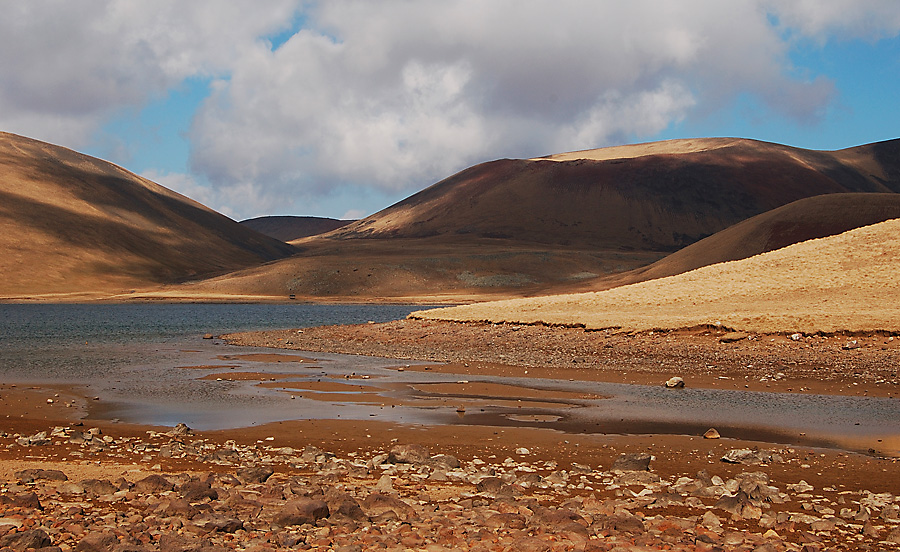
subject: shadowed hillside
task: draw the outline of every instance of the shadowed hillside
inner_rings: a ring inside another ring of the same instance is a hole
[[[240,221],[241,224],[253,230],[284,242],[288,242],[294,240],[324,233],[340,228],[355,221],[349,220],[341,220],[321,217],[299,216],[264,216]]]
[[[803,199],[748,219],[676,252],[648,266],[604,278],[597,282],[592,282],[590,288],[594,290],[609,288],[675,275],[708,265],[743,259],[805,241],[839,234],[857,228],[900,217],[900,194],[857,194],[830,194]]]
[[[667,278],[642,282],[598,292],[555,295],[545,297],[492,302],[412,313],[411,317],[443,320],[557,324],[592,329],[617,328],[627,331],[686,328],[709,325],[754,332],[863,332],[900,330],[900,281],[898,271],[900,219],[893,219],[833,236],[807,241],[738,261],[716,264]]]
[[[295,252],[290,246],[253,231],[193,201],[112,164],[67,149],[7,133],[0,133],[0,296],[10,297],[48,294],[107,293],[213,275],[285,257]]]
[[[900,192],[900,140],[834,152],[817,152],[750,140],[717,138],[713,139],[680,140],[586,151],[528,160],[499,160],[471,167],[380,212],[332,233],[333,238],[364,238],[448,236],[496,238],[552,245],[574,245],[617,250],[674,251],[745,219],[802,198],[829,193],[864,192]]]
[[[850,192],[891,194],[900,191],[900,139],[827,153],[747,140],[719,138],[671,141],[569,153],[532,160],[499,160],[474,166],[444,180],[376,214],[329,233],[292,242],[302,254],[181,289],[177,293],[217,296],[242,295],[315,298],[455,300],[533,295],[605,285],[602,278],[649,265],[668,254],[758,214],[806,197]],[[841,217],[840,209],[827,216]]]

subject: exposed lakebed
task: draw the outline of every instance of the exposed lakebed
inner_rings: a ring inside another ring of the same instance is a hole
[[[353,305],[1,305],[3,339],[0,348],[0,375],[6,383],[48,383],[80,386],[86,395],[100,397],[92,403],[90,416],[138,423],[172,425],[182,422],[199,429],[243,427],[290,419],[364,419],[421,424],[511,425],[552,429],[575,433],[668,433],[697,435],[714,426],[726,437],[796,444],[820,445],[897,455],[900,400],[884,398],[789,394],[705,389],[666,389],[662,387],[521,377],[457,375],[423,369],[407,370],[408,361],[359,356],[231,346],[202,335],[240,330],[384,321],[403,317],[414,307]]]

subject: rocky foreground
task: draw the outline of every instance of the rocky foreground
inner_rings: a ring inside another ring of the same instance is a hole
[[[396,443],[386,448],[336,454],[314,447],[277,447],[270,437],[246,444],[205,438],[182,425],[171,431],[115,436],[73,425],[27,435],[0,435],[0,452],[16,458],[19,466],[0,486],[0,549],[75,550],[84,552],[262,550],[304,549],[350,551],[370,550],[589,551],[697,550],[790,551],[900,549],[900,496],[837,485],[817,488],[803,480],[775,482],[769,475],[775,467],[788,464],[817,471],[817,454],[788,448],[776,450],[732,450],[698,473],[657,474],[651,454],[619,454],[611,465],[597,466],[540,458],[522,446],[509,456],[460,459],[420,445]]]

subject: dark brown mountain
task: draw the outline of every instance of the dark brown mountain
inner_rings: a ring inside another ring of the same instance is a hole
[[[748,219],[676,252],[648,266],[603,278],[601,284],[593,282],[590,289],[613,287],[675,275],[709,265],[743,259],[805,241],[837,235],[853,229],[876,224],[887,220],[900,218],[900,194],[874,194],[853,193],[849,194],[831,194],[802,199]]]
[[[450,177],[378,213],[340,229],[331,236],[342,239],[400,237],[415,238],[452,235],[502,239],[551,245],[568,245],[615,250],[674,251],[750,217],[802,198],[821,194],[859,192],[900,192],[900,139],[836,152],[812,151],[750,140],[717,138],[671,141],[586,151],[527,160],[505,159],[477,165]]]
[[[0,133],[0,298],[55,294],[62,299],[73,293],[114,293],[130,288],[151,286],[216,275],[292,255],[293,247],[256,232],[185,197],[112,164],[61,147],[7,133]]]
[[[264,216],[240,221],[241,224],[253,230],[284,242],[288,242],[294,240],[324,233],[343,227],[355,221],[351,220],[341,220],[329,218],[306,216]]]
[[[754,216],[804,198],[827,194],[866,193],[890,194],[900,192],[900,139],[832,152],[813,151],[748,140],[717,138],[671,141],[569,153],[528,160],[505,159],[477,165],[452,176],[376,214],[326,234],[294,241],[301,255],[205,282],[189,293],[316,298],[462,300],[529,295],[610,285],[603,278],[650,264],[679,249]],[[839,209],[828,216],[841,217]]]

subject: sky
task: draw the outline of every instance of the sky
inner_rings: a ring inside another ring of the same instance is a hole
[[[238,220],[265,215],[297,215],[360,219],[472,165],[498,158],[528,158],[561,152],[667,139],[719,136],[745,137],[813,149],[837,149],[900,137],[900,0],[419,0],[28,0],[0,0],[0,129],[63,146],[111,161]]]

